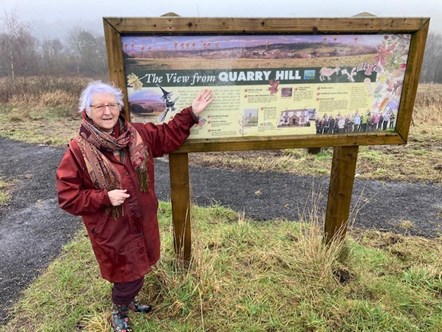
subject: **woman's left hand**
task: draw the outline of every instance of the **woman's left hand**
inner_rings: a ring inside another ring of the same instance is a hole
[[[205,110],[205,109],[213,100],[212,90],[208,89],[203,89],[194,100],[192,103],[192,109],[193,113],[197,116],[202,112]]]

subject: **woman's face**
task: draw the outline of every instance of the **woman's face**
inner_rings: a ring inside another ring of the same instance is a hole
[[[114,96],[110,94],[104,93],[99,94],[95,94],[92,99],[92,103],[89,116],[98,128],[106,132],[110,132],[118,121],[120,110],[120,106]]]

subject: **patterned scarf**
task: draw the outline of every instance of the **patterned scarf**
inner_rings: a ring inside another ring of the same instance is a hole
[[[121,117],[119,118],[117,132],[117,137],[102,131],[95,126],[91,119],[84,115],[80,126],[79,135],[75,138],[82,154],[84,158],[87,169],[92,181],[97,188],[109,190],[122,189],[122,179],[120,174],[112,163],[102,152],[119,152],[123,163],[125,159],[125,148],[128,147],[130,160],[137,174],[140,191],[146,192],[148,187],[148,179],[147,168],[148,152],[142,140],[140,135],[135,128]],[[116,218],[122,215],[122,204],[118,207],[113,207],[106,210]]]

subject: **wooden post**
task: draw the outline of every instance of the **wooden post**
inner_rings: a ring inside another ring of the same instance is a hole
[[[188,157],[187,153],[169,154],[169,164],[170,176],[172,211],[172,217],[174,232],[174,246],[177,257],[189,262],[191,255],[191,236],[190,213],[190,191],[189,178]]]
[[[358,146],[344,146],[340,147],[334,147],[332,166],[330,179],[328,199],[325,220],[325,243],[329,243],[333,238],[343,239],[346,233],[352,195],[353,186],[355,174],[358,150]]]

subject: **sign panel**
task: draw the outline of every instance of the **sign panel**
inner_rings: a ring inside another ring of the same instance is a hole
[[[192,128],[191,137],[203,139],[233,137],[355,133],[375,131],[394,131],[398,112],[411,38],[411,34],[348,34],[344,35],[244,35],[200,36],[123,36],[121,40],[123,52],[131,117],[137,121],[163,122],[169,120],[175,112],[189,105],[199,90],[208,86],[214,91],[215,101],[202,116],[199,126]]]

